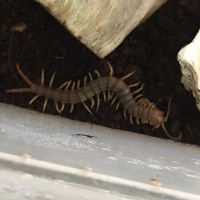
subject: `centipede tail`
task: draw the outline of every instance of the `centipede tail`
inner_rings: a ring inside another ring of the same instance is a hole
[[[173,140],[177,140],[181,139],[181,135],[177,138],[172,137],[167,131],[165,127],[165,122],[167,121],[169,113],[170,102],[169,101],[168,112],[165,118],[164,112],[163,112],[158,109],[155,104],[151,102],[141,94],[143,87],[139,81],[133,84],[127,85],[124,81],[135,73],[134,71],[126,75],[121,78],[117,78],[113,76],[113,68],[109,62],[108,65],[110,72],[108,76],[101,76],[99,72],[95,69],[95,73],[98,78],[94,79],[91,73],[84,77],[83,84],[82,88],[79,79],[76,84],[76,82],[68,81],[62,84],[57,88],[52,87],[56,72],[53,74],[47,87],[44,84],[44,70],[42,70],[41,77],[41,81],[39,85],[31,81],[23,72],[17,63],[17,70],[22,79],[30,86],[26,88],[19,88],[7,90],[6,92],[13,93],[32,93],[36,95],[29,101],[29,104],[32,104],[39,96],[43,96],[45,99],[43,106],[43,113],[45,110],[49,99],[54,101],[57,112],[60,113],[64,110],[66,104],[71,104],[70,113],[73,111],[75,104],[81,103],[90,114],[93,114],[91,110],[95,104],[94,96],[96,96],[96,111],[98,110],[100,102],[100,95],[102,92],[104,101],[111,100],[111,105],[116,104],[116,111],[121,103],[124,110],[124,117],[129,119],[133,125],[133,118],[135,118],[137,124],[144,123],[149,124],[156,128],[161,126],[167,136]],[[88,107],[86,103],[86,100],[90,100],[92,104]],[[116,103],[117,99],[119,101]]]

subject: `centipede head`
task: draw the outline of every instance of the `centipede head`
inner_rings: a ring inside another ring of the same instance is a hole
[[[155,107],[153,110],[153,112],[151,112],[151,119],[150,124],[154,126],[155,128],[159,128],[164,122],[165,124],[166,119],[165,115],[163,111],[161,111]]]

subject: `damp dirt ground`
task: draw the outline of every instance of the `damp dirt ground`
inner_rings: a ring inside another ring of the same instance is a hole
[[[102,74],[108,74],[108,69],[105,60],[109,61],[113,65],[115,76],[120,77],[132,70],[137,71],[129,82],[135,82],[139,80],[144,83],[143,95],[156,104],[158,108],[163,110],[166,114],[169,100],[171,98],[170,116],[166,125],[168,131],[173,137],[177,137],[180,131],[182,134],[181,142],[200,145],[200,113],[196,107],[195,101],[191,94],[185,90],[181,82],[181,73],[179,65],[177,61],[177,53],[182,47],[189,43],[198,31],[200,24],[200,0],[170,0],[163,6],[150,18],[127,36],[120,46],[116,49],[103,60],[100,59],[73,37],[51,16],[35,1],[19,0],[1,0],[0,6],[0,102],[6,103],[42,112],[44,99],[41,97],[29,106],[28,103],[32,96],[31,94],[11,94],[5,93],[5,90],[13,88],[27,86],[18,74],[16,70],[16,63],[18,63],[31,80],[39,83],[42,67],[45,71],[45,82],[48,83],[53,72],[57,71],[53,87],[57,87],[62,83],[68,80],[82,80],[89,72],[93,73],[96,68]],[[81,104],[77,104],[74,109],[73,113],[69,113],[70,106],[67,106],[61,116],[75,120],[89,122],[117,129],[126,130],[140,134],[144,134],[162,138],[167,138],[165,134],[161,128],[155,129],[149,125],[143,125],[131,124],[129,120],[125,119],[121,106],[118,111],[115,111],[115,106],[110,106],[110,102],[101,102],[98,112],[92,109],[93,115],[89,114]],[[50,101],[47,106],[45,113],[58,115],[55,108],[54,104]]]

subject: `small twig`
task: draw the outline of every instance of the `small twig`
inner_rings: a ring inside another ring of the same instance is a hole
[[[8,52],[9,66],[15,79],[16,79],[19,84],[21,84],[21,83],[17,77],[13,69],[11,61],[11,46],[13,41],[14,33],[15,32],[21,32],[21,33],[26,29],[27,25],[24,23],[18,23],[20,24],[11,27],[10,30],[12,34],[11,35],[11,39],[10,37]]]

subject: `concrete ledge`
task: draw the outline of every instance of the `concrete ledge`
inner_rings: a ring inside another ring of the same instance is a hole
[[[114,130],[90,124],[78,122],[63,118],[40,113],[11,106],[0,104],[0,166],[3,171],[10,169],[24,173],[28,173],[34,176],[43,177],[54,180],[61,180],[72,183],[118,194],[131,196],[135,198],[144,199],[200,199],[200,149],[195,146],[182,144],[129,132]]]

